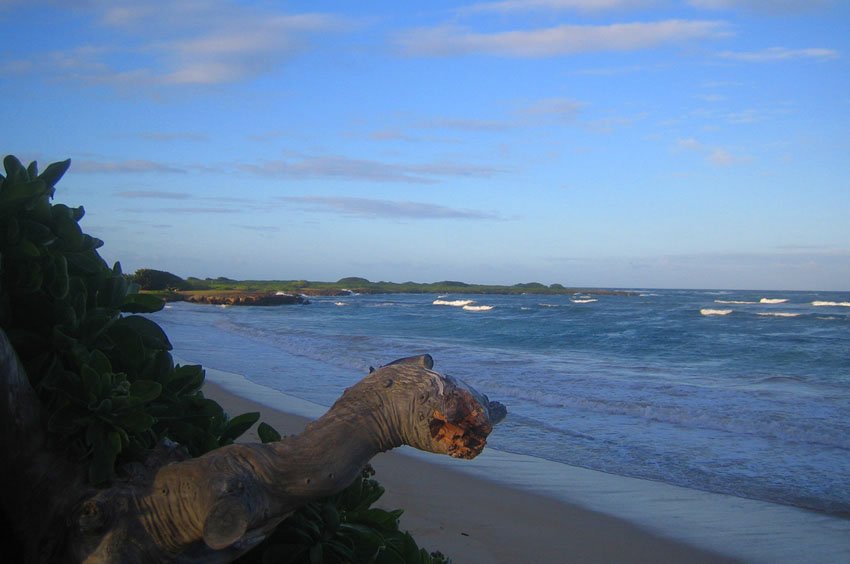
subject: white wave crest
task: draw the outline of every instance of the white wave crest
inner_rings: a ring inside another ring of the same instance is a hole
[[[334,305],[342,307],[343,306],[348,306],[349,304],[345,302],[341,301],[337,301],[333,303],[335,304]]]
[[[761,298],[758,303],[765,304],[779,304],[784,303],[788,301],[787,299],[777,298]]]
[[[850,307],[850,302],[844,302],[822,301],[812,301],[812,305],[816,307]]]
[[[432,302],[433,305],[442,305],[456,307],[463,307],[474,303],[474,300],[453,300],[449,301],[440,299],[437,299]]]
[[[779,312],[764,312],[756,314],[760,316],[781,317],[796,317],[800,315],[799,313]]]
[[[599,300],[592,298],[589,298],[585,299],[571,299],[572,304],[573,303],[580,304],[596,302]]]
[[[724,316],[729,314],[734,311],[731,309],[721,309],[701,308],[700,313],[704,316]]]
[[[493,309],[493,306],[487,305],[463,305],[463,309],[467,311],[489,311]]]
[[[714,303],[721,304],[755,304],[759,302],[750,301],[728,300],[714,300]]]

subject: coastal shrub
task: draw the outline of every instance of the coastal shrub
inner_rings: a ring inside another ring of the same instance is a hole
[[[84,233],[79,224],[85,208],[52,203],[56,184],[70,167],[70,160],[51,164],[40,174],[35,161],[25,168],[14,155],[4,158],[5,176],[0,173],[0,327],[7,334],[49,418],[48,439],[52,448],[62,449],[86,466],[91,484],[108,484],[122,464],[141,460],[164,438],[184,445],[193,457],[233,442],[260,419],[256,412],[229,418],[219,404],[203,395],[204,369],[198,365],[175,365],[168,336],[155,322],[139,314],[159,312],[165,302],[155,295],[140,292],[139,273],[143,281],[179,278],[169,273],[146,268],[130,278],[124,275],[118,262],[110,268],[97,251],[104,242]],[[397,529],[400,511],[387,511],[370,507],[384,491],[370,475],[363,475],[340,494],[309,504],[284,521],[271,539],[244,557],[250,562],[446,562],[439,554],[432,556],[418,547],[410,535]],[[281,439],[278,432],[263,422],[257,430],[263,443]]]
[[[368,465],[361,474],[348,488],[333,496],[307,504],[284,521],[258,548],[236,561],[241,564],[279,563],[284,564],[350,563],[355,562],[423,564],[442,564],[452,562],[439,552],[430,553],[418,546],[410,534],[399,529],[399,520],[403,510],[388,511],[371,506],[384,494],[384,488],[373,478],[374,470]]]
[[[181,277],[166,271],[145,268],[138,270],[130,277],[131,281],[139,285],[140,289],[145,290],[182,290],[191,289],[189,283]]]
[[[104,242],[84,233],[79,224],[86,210],[51,203],[56,184],[69,168],[70,160],[52,164],[39,174],[35,161],[25,168],[14,155],[4,158],[5,176],[0,175],[0,325],[5,330],[49,416],[48,427],[50,442],[86,464],[90,481],[95,484],[107,483],[114,475],[116,464],[139,460],[164,437],[182,444],[195,456],[232,442],[259,418],[256,412],[229,419],[219,404],[203,396],[204,370],[199,366],[175,366],[170,352],[172,345],[158,324],[139,314],[156,312],[163,307],[162,299],[139,292],[139,285],[126,279],[118,262],[110,268],[97,252]]]

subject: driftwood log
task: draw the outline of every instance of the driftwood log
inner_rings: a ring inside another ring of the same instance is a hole
[[[0,447],[6,458],[0,471],[3,511],[24,547],[23,559],[28,562],[228,562],[260,543],[279,523],[305,502],[343,490],[375,454],[406,444],[425,451],[469,459],[480,453],[494,424],[505,416],[505,408],[451,377],[433,371],[430,355],[402,359],[375,370],[343,394],[324,416],[309,425],[303,433],[268,444],[235,444],[189,459],[176,445],[161,444],[144,463],[129,469],[129,476],[100,489],[87,485],[82,469],[47,448],[40,404],[5,335],[0,330]]]

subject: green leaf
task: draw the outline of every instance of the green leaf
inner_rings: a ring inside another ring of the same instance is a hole
[[[53,187],[62,177],[71,165],[71,159],[66,159],[68,160],[52,163],[37,177],[41,180],[48,186]]]
[[[174,375],[167,384],[168,390],[175,395],[184,395],[194,393],[200,389],[205,379],[205,374],[201,365],[184,365],[175,367]]]
[[[157,296],[149,294],[142,294],[137,293],[126,295],[120,310],[127,313],[153,313],[162,310],[165,304],[164,300]]]
[[[68,294],[70,288],[69,286],[68,263],[64,256],[60,254],[54,254],[52,257],[52,267],[49,279],[46,285],[46,289],[52,296],[58,300],[64,299]]]
[[[123,414],[115,418],[114,422],[132,433],[141,433],[151,428],[155,421],[154,417],[140,410],[135,410],[125,414]]]
[[[131,315],[120,319],[113,325],[132,330],[140,336],[145,346],[153,349],[162,350],[172,350],[172,346],[166,335],[159,325],[147,318],[136,315]]]
[[[80,375],[82,380],[84,390],[96,398],[100,398],[103,394],[105,385],[102,385],[102,375],[97,372],[88,365],[83,365]]]
[[[259,437],[263,443],[267,443],[274,442],[281,440],[281,434],[271,426],[264,422],[261,422],[257,430]]]
[[[0,205],[5,206],[12,206],[21,204],[29,200],[34,202],[39,197],[45,194],[47,188],[43,181],[36,180],[25,182],[19,182],[10,184],[8,180],[4,184],[3,189],[0,193]]]
[[[18,159],[12,155],[7,155],[4,159],[4,166],[6,173],[6,178],[11,181],[13,181],[20,176],[26,175],[26,170]]]
[[[259,412],[250,412],[238,416],[228,421],[220,438],[220,442],[230,441],[234,440],[240,436],[245,432],[258,420],[260,416]]]
[[[93,370],[99,374],[104,374],[113,373],[112,366],[107,356],[99,350],[94,350],[92,353],[88,364]]]
[[[161,394],[162,386],[156,382],[148,380],[137,380],[130,385],[129,393],[131,397],[135,398],[144,403],[149,402],[157,398]]]
[[[109,431],[105,435],[94,447],[93,457],[89,469],[89,479],[92,484],[101,484],[109,481],[114,474],[114,467],[117,456],[121,450],[121,440],[118,431]]]

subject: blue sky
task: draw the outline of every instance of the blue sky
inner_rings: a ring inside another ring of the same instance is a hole
[[[144,267],[167,269],[181,276],[329,280],[350,276],[402,282],[453,279],[484,283],[538,282],[583,286],[850,290],[850,3],[839,0],[519,0],[469,2],[75,1],[0,0],[0,79],[3,152],[44,164],[70,157],[73,167],[58,186],[56,202],[85,206],[84,230],[107,241],[101,255],[131,271]]]

